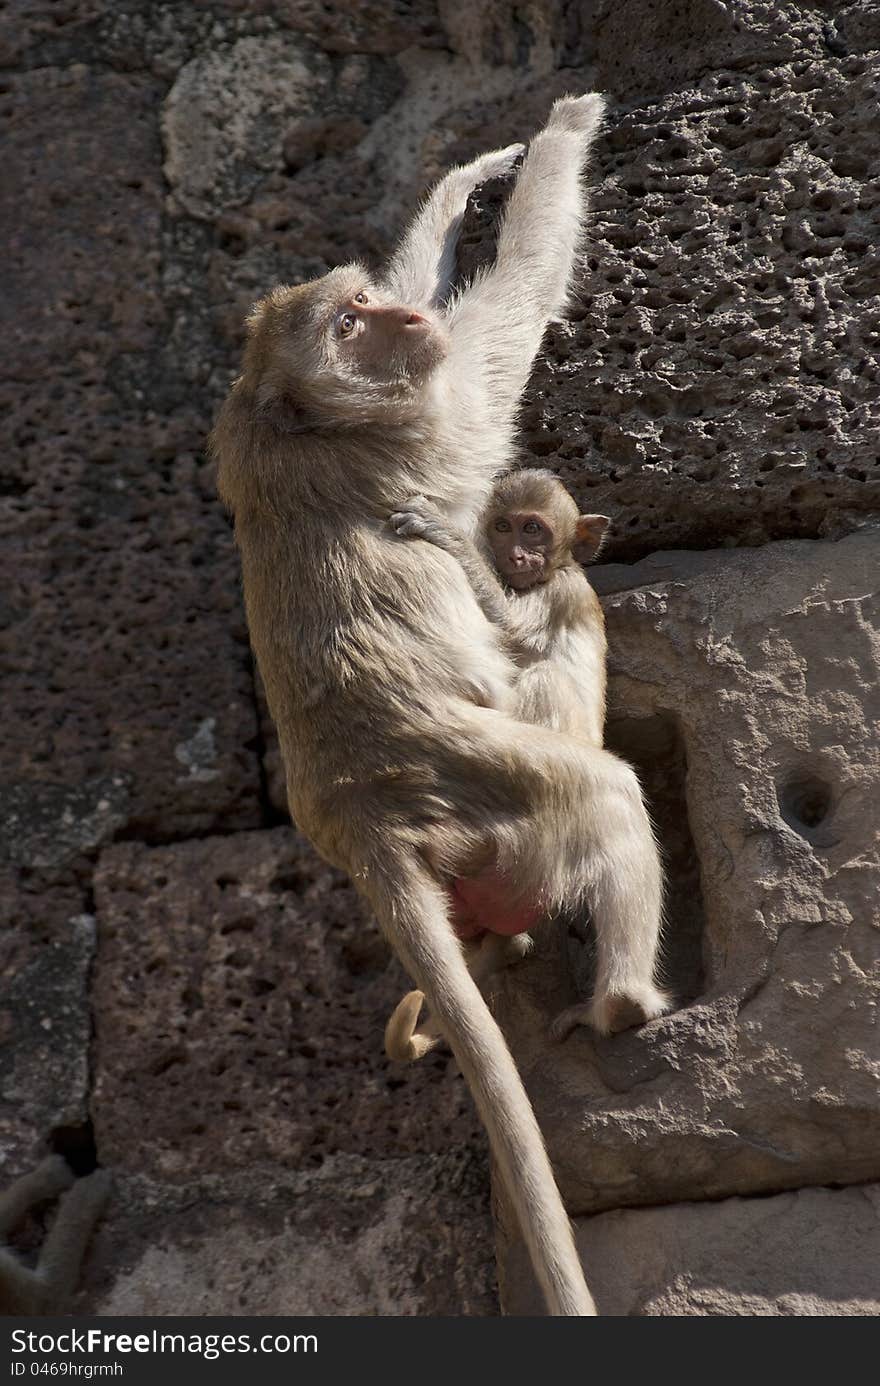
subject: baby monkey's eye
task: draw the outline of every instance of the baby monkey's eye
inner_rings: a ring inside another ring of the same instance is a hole
[[[511,527],[509,522],[505,519],[497,519],[494,523],[495,531],[503,533],[510,532]]]
[[[539,523],[535,521],[528,521],[523,526],[523,530],[524,532],[532,535],[541,533],[541,527]]]
[[[367,295],[362,291],[353,296],[353,301],[359,304],[366,305],[368,301]]]
[[[340,336],[344,337],[350,335],[354,330],[357,324],[358,320],[356,315],[352,313],[343,313],[338,321],[338,329]]]

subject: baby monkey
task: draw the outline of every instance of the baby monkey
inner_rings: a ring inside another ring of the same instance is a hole
[[[606,696],[606,641],[603,610],[581,567],[599,554],[610,522],[605,515],[583,515],[558,478],[546,470],[521,470],[500,478],[489,501],[477,542],[451,528],[424,497],[414,497],[403,511],[391,515],[391,525],[402,537],[423,539],[451,553],[461,565],[486,616],[504,632],[511,654],[520,668],[511,714],[521,721],[562,731],[597,747],[602,747]],[[416,1028],[423,997],[417,990],[404,997],[389,1020],[385,1034],[386,1051],[392,1059],[416,1059],[435,1047],[442,1036],[430,1020]],[[459,930],[472,976],[482,988],[494,972],[526,955],[532,943],[526,933],[508,937]],[[645,1022],[666,1007],[666,997],[656,991],[643,1005],[638,997],[620,998],[609,1028],[619,1030]],[[579,1024],[595,1022],[589,1004],[570,1007],[554,1020],[551,1033],[560,1040]],[[642,850],[656,856],[656,847],[645,815]]]

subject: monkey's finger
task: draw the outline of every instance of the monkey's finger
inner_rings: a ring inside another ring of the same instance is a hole
[[[428,522],[422,516],[406,513],[391,515],[390,521],[396,532],[403,537],[421,537],[426,530]]]
[[[413,1034],[410,1042],[408,1058],[414,1062],[420,1059],[430,1052],[437,1048],[442,1038],[440,1034],[416,1030]]]

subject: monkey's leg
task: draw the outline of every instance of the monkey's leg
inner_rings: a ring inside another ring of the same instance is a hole
[[[616,835],[607,835],[605,869],[599,873],[592,895],[592,911],[597,940],[597,975],[593,998],[586,1019],[599,1033],[611,1033],[652,1020],[670,1009],[671,998],[654,984],[662,924],[663,892],[662,870],[657,846],[636,775],[629,766],[617,761],[624,783],[616,788],[620,829]],[[576,1023],[584,1023],[579,1015],[574,1016]]]
[[[484,154],[467,165],[452,169],[433,190],[417,216],[407,231],[386,272],[385,284],[391,294],[407,304],[435,305],[447,296],[454,275],[456,245],[468,198],[475,187],[484,182],[509,172],[524,150],[523,144],[514,145]]]
[[[473,758],[473,777],[484,776],[496,793],[509,792],[511,803],[528,801],[529,811],[499,833],[494,871],[499,880],[507,880],[511,901],[519,898],[522,907],[534,900],[546,911],[588,905],[597,935],[597,979],[587,1021],[603,1034],[625,1027],[637,1013],[644,1022],[667,1011],[670,1000],[654,985],[662,916],[662,874],[656,845],[634,770],[608,751],[558,732],[517,722],[492,710],[474,708],[469,713],[470,728],[459,733]]]
[[[0,1194],[0,1235],[6,1236],[23,1218],[32,1207],[69,1189],[74,1182],[73,1173],[60,1155],[45,1158],[37,1168],[15,1181]],[[36,1313],[42,1311],[45,1301],[45,1284],[39,1269],[33,1270],[19,1262],[10,1251],[0,1247],[0,1310],[6,1313]]]
[[[602,848],[592,872],[587,893],[597,940],[597,973],[592,1001],[568,1008],[553,1020],[551,1036],[563,1039],[578,1025],[590,1025],[602,1034],[610,1034],[654,1019],[669,1009],[671,999],[654,984],[662,922],[662,870],[656,844],[635,772],[610,752],[585,749],[601,772],[591,789],[593,817],[602,827]]]
[[[499,1029],[470,974],[449,920],[449,902],[442,885],[427,872],[422,863],[401,851],[399,856],[386,849],[381,856],[365,862],[361,885],[391,945],[428,999],[449,1041],[489,1135],[489,1139],[552,1315],[591,1316],[597,1311],[585,1283],[570,1224],[561,1201],[539,1129],[515,1065]]]
[[[66,1303],[76,1287],[83,1257],[94,1227],[104,1210],[111,1188],[111,1177],[106,1171],[97,1170],[88,1176],[73,1183],[62,1199],[55,1219],[45,1239],[38,1261],[37,1274],[43,1285],[47,1312],[56,1312]]]
[[[74,1177],[72,1171],[60,1155],[53,1155],[44,1159],[37,1168],[14,1181],[0,1195],[0,1235],[5,1236],[19,1223],[30,1208],[43,1201],[56,1197],[74,1183]]]

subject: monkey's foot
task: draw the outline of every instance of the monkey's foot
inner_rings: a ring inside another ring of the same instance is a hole
[[[503,938],[504,951],[496,970],[513,965],[528,956],[535,949],[535,941],[533,935],[526,933]]]
[[[418,1020],[425,998],[421,991],[413,990],[402,998],[386,1025],[385,1034],[385,1048],[387,1056],[394,1061],[405,1062],[416,1061],[438,1046],[443,1035],[431,1028],[417,1029]]]
[[[670,1010],[670,998],[653,986],[644,986],[625,993],[608,993],[589,1002],[577,1004],[562,1011],[551,1023],[549,1031],[552,1040],[561,1041],[568,1037],[574,1029],[582,1025],[589,1026],[601,1035],[607,1036],[644,1024]]]

